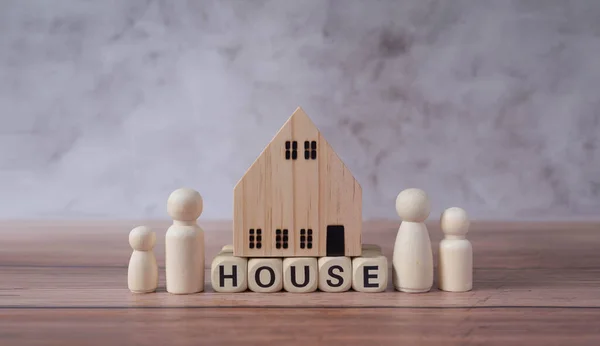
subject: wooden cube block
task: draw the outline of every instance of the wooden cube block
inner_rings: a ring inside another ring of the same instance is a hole
[[[283,273],[284,279],[283,286],[285,291],[299,293],[313,292],[317,290],[319,280],[318,275],[318,267],[317,258],[305,257],[292,257],[283,259]]]
[[[283,289],[283,262],[281,258],[253,258],[248,261],[248,287],[252,292],[268,293],[277,292]]]
[[[233,255],[233,245],[230,244],[228,245],[223,246],[219,253],[219,254],[228,253],[232,253]]]
[[[352,287],[355,291],[364,292],[382,292],[386,290],[388,283],[388,262],[386,257],[380,254],[374,253],[367,251],[363,256],[354,258],[352,261]]]
[[[246,258],[236,257],[231,253],[225,253],[217,256],[213,259],[211,267],[211,283],[214,291],[217,292],[231,293],[242,292],[246,290],[248,286],[247,274],[248,272],[248,261]]]
[[[343,292],[349,290],[352,284],[352,267],[351,258],[343,256],[341,257],[322,257],[318,259],[318,263],[319,281],[318,286],[319,290],[326,292]]]
[[[382,250],[380,246],[375,244],[363,244],[362,247],[362,251],[364,252],[366,251],[371,252],[375,252],[381,254],[382,252]]]

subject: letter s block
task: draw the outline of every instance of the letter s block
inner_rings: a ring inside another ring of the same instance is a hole
[[[318,285],[319,290],[326,292],[343,292],[349,290],[352,284],[352,263],[350,257],[321,257],[318,261],[319,282]]]
[[[213,259],[211,267],[211,282],[214,292],[233,293],[242,292],[246,290],[248,286],[247,275],[248,260],[246,258],[236,257],[231,253],[225,253],[217,256]]]
[[[318,266],[316,258],[302,257],[292,257],[283,259],[284,290],[288,292],[301,293],[312,292],[316,291],[318,284]]]
[[[253,258],[248,261],[248,287],[252,292],[267,293],[271,293],[281,291],[283,287],[283,262],[281,258]]]
[[[382,292],[386,290],[388,283],[388,262],[386,257],[380,254],[374,253],[367,253],[363,252],[363,256],[354,258],[352,261],[352,287],[355,291],[364,292]]]

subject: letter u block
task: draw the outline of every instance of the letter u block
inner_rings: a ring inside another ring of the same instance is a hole
[[[312,292],[316,291],[318,284],[318,264],[316,258],[304,257],[295,257],[291,258],[286,258],[283,260],[284,290],[288,292],[301,293]]]
[[[319,282],[318,285],[319,290],[326,292],[343,292],[349,290],[352,284],[352,263],[350,257],[321,257],[318,261]]]
[[[212,262],[211,269],[211,282],[214,292],[233,293],[242,292],[246,290],[248,286],[247,273],[248,260],[246,258],[236,257],[231,253],[224,253],[215,257]]]
[[[283,287],[283,262],[281,258],[253,258],[248,261],[248,287],[252,292],[267,293],[271,293],[281,291]]]
[[[377,252],[363,251],[363,256],[354,258],[352,261],[352,288],[356,291],[369,293],[370,292],[382,292],[386,290],[388,283],[388,262],[386,257]]]

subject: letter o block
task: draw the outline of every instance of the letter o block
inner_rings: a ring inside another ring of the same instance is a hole
[[[285,258],[283,261],[284,290],[288,292],[301,293],[312,292],[316,291],[318,284],[318,264],[316,258],[302,257],[296,257],[292,258]]]
[[[283,261],[279,258],[253,258],[248,261],[248,287],[252,292],[267,293],[271,293],[281,291],[283,287]]]
[[[350,257],[321,257],[318,261],[319,282],[318,285],[319,290],[326,292],[343,292],[349,290],[352,284],[352,263]]]
[[[381,292],[386,290],[388,283],[388,264],[387,259],[385,256],[378,254],[373,254],[371,255],[357,257],[352,260],[352,288],[356,291],[368,293]]]
[[[214,292],[233,293],[242,292],[246,290],[248,286],[247,276],[248,268],[247,270],[248,261],[246,258],[236,257],[231,254],[233,253],[227,253],[216,256],[213,260],[211,266],[211,282]]]

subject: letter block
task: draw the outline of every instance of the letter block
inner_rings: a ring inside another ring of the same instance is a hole
[[[283,262],[281,258],[253,258],[248,261],[248,287],[252,292],[267,293],[271,293],[281,291],[283,287]]]
[[[229,244],[224,246],[223,246],[219,253],[220,254],[229,253],[233,253],[233,245]]]
[[[326,292],[343,292],[349,290],[352,284],[352,263],[350,258],[342,256],[343,257],[322,257],[318,259],[318,263],[319,281],[318,286],[319,290]]]
[[[231,253],[225,253],[217,256],[213,259],[211,267],[211,282],[214,292],[233,293],[242,292],[246,290],[248,286],[247,273],[248,260],[246,258],[236,257]]]
[[[316,291],[318,284],[318,264],[316,258],[304,257],[293,257],[283,259],[284,290],[288,292],[301,293],[312,292]]]
[[[380,246],[375,244],[363,244],[362,247],[362,253],[375,253],[382,254],[382,250]],[[359,257],[361,256],[356,256]]]
[[[375,252],[369,252],[365,251],[363,256],[354,258],[352,261],[352,288],[356,291],[368,293],[371,292],[382,292],[386,290],[388,283],[388,262],[386,257]]]

